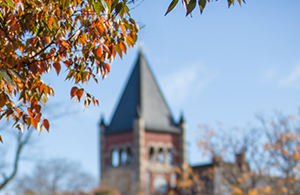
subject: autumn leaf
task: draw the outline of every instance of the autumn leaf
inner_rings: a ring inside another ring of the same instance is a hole
[[[126,45],[123,40],[122,42],[121,40],[120,45],[120,47],[122,51],[126,54],[127,48],[126,49]]]
[[[48,132],[49,132],[50,124],[49,126],[49,121],[47,119],[43,119],[42,123],[44,127],[45,127]]]
[[[77,94],[78,88],[74,86],[71,90],[70,96],[71,94],[71,99]]]
[[[110,67],[109,64],[105,63],[101,61],[98,65],[97,63],[98,66],[97,71],[102,74],[102,79],[103,79],[107,76],[110,71]]]
[[[53,22],[53,18],[51,16],[48,21],[48,27],[50,27],[51,26]]]
[[[38,124],[34,117],[31,117],[31,125],[35,128],[33,129],[37,129],[37,124]]]
[[[84,90],[82,89],[78,89],[76,93],[79,101],[80,101],[81,97],[82,97],[83,93]]]
[[[0,134],[0,142],[3,144],[2,136]]]
[[[101,57],[102,51],[101,46],[99,46],[96,51],[96,55],[99,57]]]
[[[60,63],[55,62],[54,64],[53,62],[53,67],[55,68],[57,75],[59,75],[61,68]]]

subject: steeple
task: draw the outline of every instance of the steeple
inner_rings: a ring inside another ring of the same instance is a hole
[[[164,98],[152,73],[144,56],[142,49],[140,49],[136,62],[130,77],[116,109],[110,124],[105,131],[105,134],[109,134],[122,132],[127,131],[132,131],[133,127],[133,120],[136,118],[143,118],[145,122],[145,127],[146,131],[152,131],[176,133],[180,132],[174,121],[170,111]]]

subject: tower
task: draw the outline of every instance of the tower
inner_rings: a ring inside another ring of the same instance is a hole
[[[150,69],[142,51],[139,51],[138,57],[130,77],[121,97],[110,124],[106,125],[102,117],[100,125],[100,141],[101,181],[101,185],[108,186],[118,189],[123,194],[130,194],[134,195],[140,192],[147,194],[164,194],[172,188],[176,179],[175,170],[175,166],[180,166],[184,163],[186,159],[184,134],[185,130],[185,123],[182,115],[178,123],[175,122],[164,98]]]

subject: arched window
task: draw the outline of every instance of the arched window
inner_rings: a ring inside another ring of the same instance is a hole
[[[155,160],[155,152],[153,147],[151,147],[149,151],[149,161],[154,162]]]
[[[170,147],[168,150],[167,157],[167,162],[171,164],[173,163],[173,151]]]
[[[133,159],[131,149],[130,147],[127,147],[127,155],[126,164],[129,164],[133,162]]]
[[[165,156],[163,148],[160,148],[159,151],[158,156],[158,160],[160,163],[164,163],[165,159]]]
[[[127,161],[127,156],[128,158],[126,151],[124,150],[122,150],[121,155],[121,165],[125,165]]]
[[[111,153],[111,165],[115,167],[119,166],[120,163],[119,158],[119,153],[117,149],[113,149]]]

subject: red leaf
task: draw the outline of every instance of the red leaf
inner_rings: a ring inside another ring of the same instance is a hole
[[[57,73],[57,75],[59,75],[61,68],[60,64],[56,62],[54,64],[53,62],[53,67],[54,67]]]
[[[49,126],[50,128],[49,121],[46,119],[43,120],[43,125],[46,129],[49,133]]]
[[[81,97],[82,97],[83,93],[84,90],[82,89],[78,89],[76,93],[79,101],[80,101]]]
[[[63,62],[68,69],[69,66],[69,61],[63,61]]]
[[[71,99],[77,94],[78,88],[74,86],[71,90],[70,96],[71,94]]]
[[[56,48],[51,48],[50,53],[50,54],[54,54],[56,50]]]

